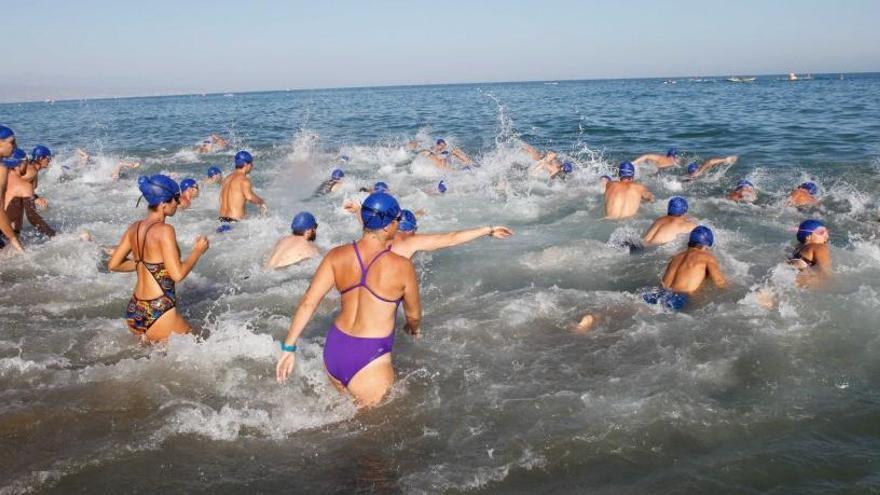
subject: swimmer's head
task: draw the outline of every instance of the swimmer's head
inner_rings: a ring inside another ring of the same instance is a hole
[[[344,163],[349,161],[350,160],[349,156],[345,155],[340,155],[339,158],[340,161]]]
[[[214,177],[222,174],[222,170],[218,167],[216,166],[212,166],[208,168],[207,173],[207,177],[212,178]]]
[[[677,158],[678,154],[678,152],[677,148],[673,147],[669,148],[666,154],[667,158]]]
[[[142,176],[138,178],[138,187],[143,197],[147,202],[149,207],[154,209],[163,203],[172,203],[176,210],[176,205],[179,204],[181,191],[178,183],[169,177],[161,174],[157,174],[150,176]]]
[[[630,179],[634,178],[635,174],[635,165],[631,162],[627,161],[623,162],[619,165],[619,177],[622,179]]]
[[[345,175],[344,171],[340,169],[336,169],[332,171],[331,176],[331,180],[336,181],[338,181],[342,179]]]
[[[798,186],[798,188],[807,191],[811,195],[815,196],[818,192],[818,187],[813,181],[808,181]]]
[[[364,201],[361,206],[361,217],[363,224],[365,230],[376,230],[383,229],[396,221],[400,220],[401,209],[396,199],[387,193],[380,192],[376,192],[369,195]]]
[[[689,240],[688,247],[694,247],[699,246],[712,247],[714,243],[714,236],[712,230],[705,226],[701,225],[692,230],[689,236]]]
[[[10,156],[16,147],[15,133],[12,129],[4,125],[0,125],[0,158],[6,157]]]
[[[754,186],[750,181],[743,179],[738,182],[735,189],[737,191],[748,188],[754,188]]]
[[[4,140],[15,137],[15,135],[14,131],[10,128],[4,125],[0,125],[0,140]]]
[[[827,234],[827,229],[820,220],[810,219],[804,221],[799,225],[796,236],[798,241],[801,243],[805,243],[814,234],[820,235]]]
[[[435,143],[437,146],[446,145],[446,141],[442,138],[438,138]]]
[[[309,212],[304,211],[296,214],[293,219],[291,225],[292,234],[298,236],[303,236],[311,229],[313,232],[309,237],[310,242],[316,239],[316,232],[314,232],[318,226],[316,218]]]
[[[682,197],[676,196],[670,199],[668,203],[667,214],[671,216],[680,216],[685,215],[688,211],[688,203],[686,199]]]
[[[15,148],[9,157],[3,160],[3,165],[8,169],[15,169],[22,165],[27,164],[27,155],[25,151],[19,148]]]
[[[599,177],[600,182],[602,182],[607,183],[612,181],[614,179],[608,175],[603,175]]]
[[[416,232],[418,227],[417,223],[417,219],[415,215],[412,211],[405,209],[401,211],[401,219],[399,225],[399,230],[402,232]]]
[[[695,174],[699,168],[699,164],[697,162],[693,162],[687,165],[687,172],[690,176],[691,175]]]
[[[441,180],[438,184],[437,189],[439,193],[444,194],[447,192],[448,188],[443,180]]]
[[[234,159],[236,168],[242,168],[248,165],[252,165],[253,161],[253,157],[250,152],[245,150],[241,150],[236,153]]]
[[[42,160],[47,158],[52,159],[53,155],[52,151],[47,147],[43,145],[38,145],[33,148],[31,155],[31,159],[38,162]]]
[[[199,187],[197,181],[191,178],[186,178],[180,182],[180,189],[181,193],[185,192],[192,188],[198,189]]]
[[[562,168],[562,172],[566,174],[571,174],[573,171],[573,163],[569,161],[567,161],[563,163]]]
[[[373,191],[375,193],[386,193],[389,191],[389,187],[386,182],[379,181],[374,184]]]

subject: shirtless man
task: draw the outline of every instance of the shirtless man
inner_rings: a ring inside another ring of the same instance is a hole
[[[453,148],[447,151],[447,144],[444,139],[439,138],[430,150],[422,150],[420,153],[430,158],[438,168],[445,169],[451,169],[453,159],[457,159],[466,165],[473,165],[473,160],[466,154],[458,148]]]
[[[621,219],[634,216],[638,211],[641,201],[654,202],[654,196],[644,185],[634,182],[635,168],[631,162],[622,162],[619,167],[619,181],[606,183],[605,190],[605,213],[607,219]]]
[[[753,185],[750,181],[743,179],[738,182],[736,188],[727,195],[727,199],[738,202],[753,203],[757,198],[757,194]]]
[[[244,219],[246,215],[246,203],[251,203],[259,206],[262,214],[266,213],[268,208],[264,200],[253,192],[252,184],[248,175],[253,167],[253,157],[249,152],[242,150],[235,155],[235,170],[223,179],[221,187],[219,217],[221,224],[216,232],[221,233],[231,229],[231,223]]]
[[[300,212],[293,219],[291,226],[292,234],[283,238],[277,242],[265,264],[265,268],[279,269],[289,266],[318,255],[319,251],[314,243],[318,225],[315,217],[310,212]]]
[[[646,245],[661,245],[672,241],[680,235],[689,233],[697,226],[690,217],[686,215],[688,208],[688,204],[685,198],[675,196],[670,199],[668,204],[667,215],[659,218],[655,221],[644,235],[642,239]]]
[[[0,160],[3,166],[0,169],[0,198],[4,197],[6,192],[8,175],[17,173],[20,174],[22,165],[25,161],[20,155],[25,152],[18,153],[19,158],[14,157],[17,151],[14,131],[8,127],[0,124]],[[5,209],[0,208],[0,232],[5,236],[5,240],[0,237],[0,249],[4,248],[5,242],[9,242],[16,250],[22,252],[24,251],[15,232],[9,222]]]
[[[738,157],[735,155],[724,157],[711,158],[702,162],[701,164],[693,162],[687,166],[687,176],[686,180],[693,180],[701,176],[713,168],[723,164],[733,165],[738,161]]]
[[[15,232],[19,233],[23,226],[23,218],[26,214],[28,220],[34,228],[45,236],[52,237],[56,234],[55,230],[45,222],[38,212],[37,207],[48,208],[48,201],[34,193],[38,185],[38,175],[39,171],[49,166],[53,155],[50,149],[41,145],[33,149],[30,160],[23,167],[21,175],[17,173],[9,174],[8,185],[4,200],[4,205],[11,224]]]
[[[697,292],[707,277],[719,288],[726,288],[728,284],[715,257],[710,250],[715,240],[712,232],[708,227],[699,226],[691,231],[687,249],[673,256],[668,264],[661,281],[662,287],[647,291],[642,294],[644,300],[650,304],[660,304],[671,310],[682,310],[686,304],[689,296]]]
[[[819,201],[816,197],[818,193],[818,187],[813,181],[808,181],[798,186],[790,195],[789,202],[791,205],[799,208],[818,205]]]
[[[330,178],[320,184],[315,193],[315,196],[320,196],[332,193],[338,190],[342,185],[342,180],[345,176],[344,170],[338,169],[334,169],[331,174]]]
[[[635,165],[642,165],[649,162],[654,164],[657,169],[664,169],[678,165],[679,158],[678,155],[678,150],[675,148],[670,148],[665,155],[659,154],[645,154],[640,156],[631,162]]]
[[[193,178],[188,178],[180,181],[180,186],[181,194],[179,207],[185,209],[186,209],[192,206],[193,200],[199,196],[200,191],[198,183]]]

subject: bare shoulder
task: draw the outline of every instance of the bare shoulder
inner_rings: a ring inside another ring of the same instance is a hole
[[[389,259],[395,266],[395,268],[402,270],[414,270],[412,263],[412,261],[408,258],[397,254],[392,251],[388,255]]]

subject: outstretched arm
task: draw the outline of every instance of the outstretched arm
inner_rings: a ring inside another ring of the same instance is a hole
[[[455,156],[466,165],[472,165],[473,161],[468,155],[458,148],[454,148],[451,153]]]
[[[440,249],[461,245],[472,241],[481,237],[490,235],[497,238],[505,238],[510,237],[513,233],[509,228],[502,226],[487,226],[477,228],[446,233],[438,234],[418,234],[410,238],[407,242],[410,243],[413,252],[418,251],[434,251]]]
[[[543,157],[534,147],[526,143],[523,143],[522,148],[533,160],[540,161]]]

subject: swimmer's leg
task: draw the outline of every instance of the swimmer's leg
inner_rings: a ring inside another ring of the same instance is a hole
[[[391,353],[389,352],[375,359],[358,371],[349,382],[347,389],[355,398],[360,408],[368,408],[379,404],[388,392],[395,380],[395,374],[392,365]]]

